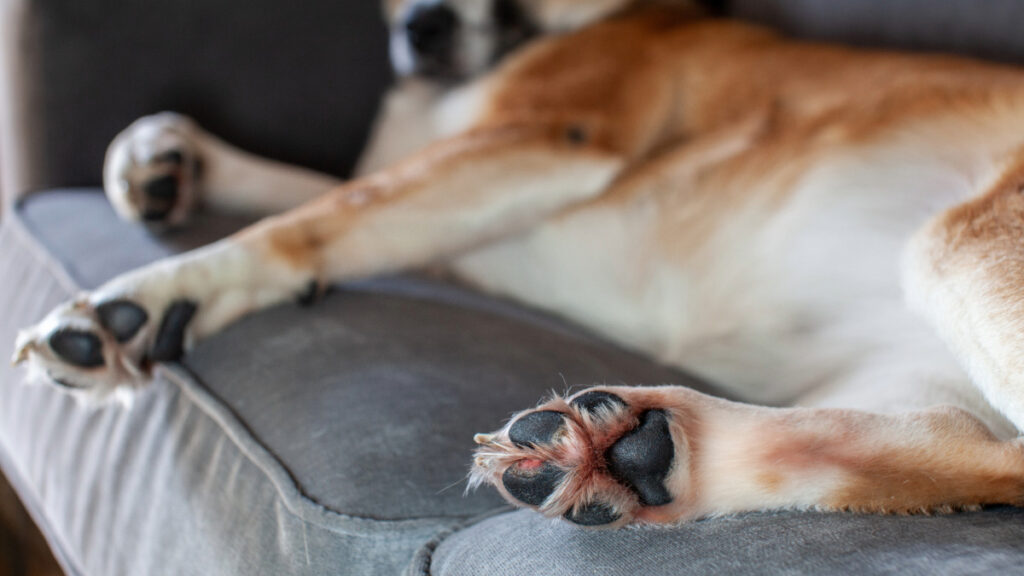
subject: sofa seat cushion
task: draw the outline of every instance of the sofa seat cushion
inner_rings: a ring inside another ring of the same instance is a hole
[[[88,574],[235,573],[244,566],[273,566],[275,574],[302,573],[290,564],[347,565],[351,574],[395,574],[409,563],[416,549],[468,519],[506,509],[493,489],[463,495],[474,433],[494,429],[515,410],[528,407],[553,390],[596,383],[694,383],[684,375],[598,341],[582,331],[548,317],[442,283],[412,276],[344,286],[311,308],[284,305],[250,316],[198,345],[181,363],[162,370],[162,381],[138,395],[134,408],[80,406],[56,389],[20,385],[12,372],[3,372],[0,404],[17,407],[17,416],[0,423],[0,449],[52,540],[75,571]],[[115,274],[229,232],[243,222],[207,216],[190,229],[159,238],[117,220],[100,192],[75,190],[29,196],[6,224],[2,257],[17,262],[20,275],[53,284],[45,300],[4,321],[2,337],[10,348],[15,329],[34,320],[78,287],[93,287]],[[5,306],[27,296],[14,284],[6,287]]]
[[[781,574],[932,575],[982,575],[1020,573],[1024,550],[1023,514],[1017,509],[1002,507],[979,512],[931,516],[882,516],[809,512],[755,513],[700,521],[678,527],[637,528],[615,531],[584,530],[523,511],[501,514],[449,535],[430,554],[422,553],[418,572],[410,572],[410,576],[496,576],[515,575],[574,576],[582,574],[659,576]]]

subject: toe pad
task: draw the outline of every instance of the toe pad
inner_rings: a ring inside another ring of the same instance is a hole
[[[519,447],[531,447],[549,444],[555,440],[558,434],[565,427],[565,417],[562,413],[553,411],[541,411],[527,414],[513,423],[509,430],[509,439]]]
[[[518,466],[510,466],[502,476],[502,482],[509,494],[521,502],[533,506],[540,506],[554,492],[565,475],[564,471],[550,463],[546,463],[534,470],[525,470]]]
[[[63,329],[54,333],[49,339],[49,344],[52,350],[63,360],[75,366],[83,368],[97,368],[104,365],[104,360],[101,340],[95,335],[88,332],[70,329]]]

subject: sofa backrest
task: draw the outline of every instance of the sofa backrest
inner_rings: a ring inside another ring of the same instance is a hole
[[[105,146],[118,131],[141,115],[169,109],[192,115],[212,131],[253,152],[346,176],[363,144],[379,99],[390,80],[386,41],[378,0],[177,0],[173,2],[124,2],[117,0],[6,0],[0,4],[5,52],[0,101],[0,169],[7,198],[44,188],[98,185]],[[801,36],[910,48],[954,51],[1024,62],[1024,35],[1018,32],[1024,17],[1024,3],[1019,0],[731,0],[734,15],[775,25]]]
[[[18,88],[14,99],[22,125],[12,149],[4,149],[6,164],[24,166],[11,191],[17,195],[42,188],[99,185],[104,149],[114,135],[139,116],[163,110],[176,110],[190,115],[216,133],[253,152],[341,175],[347,174],[361,149],[379,100],[391,78],[382,13],[377,0],[176,0],[172,2],[125,2],[118,0],[15,0],[22,10],[5,7],[8,34],[15,34]]]

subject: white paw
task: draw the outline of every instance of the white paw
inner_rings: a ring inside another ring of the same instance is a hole
[[[82,399],[98,401],[111,397],[128,398],[131,391],[152,382],[154,364],[179,359],[194,343],[222,329],[245,314],[288,300],[307,299],[321,291],[320,284],[287,268],[268,265],[248,252],[223,241],[191,253],[161,261],[117,278],[95,291],[82,294],[70,302],[60,305],[37,324],[19,333],[13,360],[16,364],[27,363],[34,375],[66,388]]]
[[[122,283],[121,287],[82,294],[73,300],[57,307],[38,324],[19,333],[13,361],[17,364],[27,363],[32,373],[32,380],[45,379],[71,391],[85,400],[102,401],[114,395],[123,399],[129,398],[129,394],[121,394],[151,382],[153,363],[178,359],[194,339],[192,327],[199,308],[195,301],[185,298],[175,298],[170,290],[147,290],[131,287],[131,283]]]
[[[104,165],[104,187],[107,195],[119,215],[128,221],[141,221],[151,225],[171,227],[184,223],[198,204],[202,161],[199,148],[200,134],[198,126],[189,118],[175,113],[165,112],[138,119],[115,138],[108,148]]]

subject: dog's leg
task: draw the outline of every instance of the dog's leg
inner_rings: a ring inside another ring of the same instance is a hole
[[[1023,152],[1010,162],[1000,178],[981,195],[940,215],[918,232],[909,245],[904,262],[904,284],[910,304],[931,322],[957,355],[961,363],[992,405],[1004,413],[1020,430],[1024,430],[1024,156]]]
[[[441,143],[383,173],[348,184],[295,211],[262,222],[227,239],[192,253],[164,260],[118,278],[54,311],[40,324],[20,334],[15,360],[27,360],[52,380],[97,396],[147,380],[150,362],[176,359],[186,347],[249,312],[298,297],[314,295],[325,282],[350,279],[429,263],[530,225],[573,203],[587,200],[601,193],[624,164],[622,153],[595,141],[587,142],[573,126],[517,124],[481,129]]]
[[[586,526],[618,526],[632,522],[671,523],[719,514],[768,509],[814,509],[893,513],[951,510],[991,503],[1024,504],[1024,445],[1016,441],[1000,442],[973,415],[956,408],[941,408],[895,416],[844,410],[803,408],[775,409],[727,402],[681,387],[636,388],[616,387],[587,390],[565,399],[557,398],[516,416],[496,434],[478,434],[472,484],[491,483],[511,502]]]
[[[117,213],[126,220],[168,226],[181,225],[200,204],[218,210],[255,215],[278,213],[297,206],[328,191],[340,183],[338,179],[303,168],[261,158],[245,152],[206,132],[192,120],[182,115],[166,112],[139,119],[118,135],[109,146],[104,165],[104,188]]]

